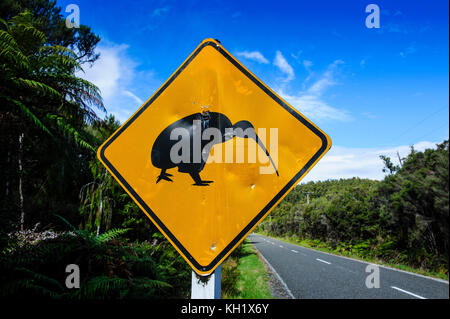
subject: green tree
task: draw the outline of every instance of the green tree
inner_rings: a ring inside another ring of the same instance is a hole
[[[399,241],[399,248],[407,250],[411,261],[422,263],[426,266],[432,266],[425,264],[430,261],[426,256],[430,254],[436,257],[435,262],[448,262],[449,245],[448,241],[449,235],[449,171],[449,147],[448,140],[438,145],[436,149],[428,149],[423,152],[417,152],[412,148],[410,154],[402,161],[403,165],[396,169],[396,173],[388,175],[380,186],[380,196],[384,201],[385,210],[391,211],[392,216],[390,228],[391,233],[396,233]]]
[[[39,206],[39,200],[28,200],[44,196],[46,191],[50,198],[60,195],[63,202],[64,192],[74,183],[63,184],[68,178],[73,180],[73,175],[79,174],[84,161],[93,156],[93,148],[90,142],[91,137],[84,131],[86,124],[100,121],[93,108],[105,110],[97,87],[87,81],[75,76],[76,72],[82,70],[76,54],[71,50],[62,46],[49,44],[44,33],[36,28],[37,21],[28,10],[11,18],[8,22],[2,21],[0,28],[0,103],[1,139],[2,146],[1,167],[5,173],[2,177],[1,185],[3,194],[2,208],[8,211],[6,215],[20,211],[19,227],[23,228],[25,223],[25,213],[29,208]],[[15,223],[9,222],[8,229]]]
[[[6,21],[26,10],[30,11],[34,15],[36,28],[43,32],[47,40],[47,44],[62,46],[70,49],[76,53],[76,59],[80,64],[87,63],[93,63],[100,55],[94,51],[96,46],[100,40],[98,36],[92,32],[88,26],[81,24],[79,28],[67,28],[65,24],[65,20],[61,12],[61,8],[56,5],[56,0],[2,0],[0,3],[0,18]]]

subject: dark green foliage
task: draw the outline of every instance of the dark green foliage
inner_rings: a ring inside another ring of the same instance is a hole
[[[93,63],[98,56],[93,50],[99,39],[85,25],[78,29],[67,29],[55,1],[35,0],[6,1],[0,1],[0,176],[0,295],[14,297],[75,298],[187,298],[190,282],[190,269],[174,248],[161,238],[152,224],[120,186],[102,166],[96,158],[95,151],[120,125],[112,115],[102,120],[94,113],[94,108],[105,111],[98,89],[92,84],[78,77],[83,65]],[[69,264],[79,264],[82,279],[81,288],[68,290],[65,286],[65,267]],[[65,217],[54,218],[55,214]]]
[[[237,296],[239,292],[237,285],[240,273],[239,272],[238,266],[240,258],[244,256],[243,247],[243,242],[230,254],[222,264],[221,288],[222,296],[231,297]]]
[[[133,230],[127,234],[128,238],[132,240],[149,240],[157,229],[117,182],[104,167],[96,157],[89,162],[91,180],[86,184],[81,186],[79,194],[80,203],[79,210],[81,216],[80,227],[89,230],[101,232],[108,230],[114,227],[119,228],[130,228]],[[90,126],[86,129],[95,139],[95,145],[99,145],[111,135],[121,124],[111,115],[106,117],[102,125]]]
[[[379,189],[379,195],[383,200],[382,207],[390,213],[389,227],[391,236],[395,236],[398,241],[398,248],[408,252],[408,262],[419,262],[423,267],[434,269],[443,264],[448,266],[449,246],[449,150],[448,140],[437,146],[436,150],[428,149],[423,152],[418,152],[413,149],[407,158],[403,160],[403,165],[398,167],[385,178]]]
[[[51,2],[47,4],[43,1],[29,1],[31,7],[15,15],[7,11],[11,2],[2,3],[1,14],[9,20],[0,23],[0,171],[0,203],[2,218],[0,222],[1,229],[6,233],[19,228],[30,227],[38,222],[47,227],[51,217],[55,212],[67,216],[72,222],[77,219],[79,202],[78,195],[80,188],[90,180],[88,162],[94,158],[94,140],[86,130],[86,125],[97,125],[100,121],[93,109],[105,110],[98,89],[92,84],[76,76],[76,72],[81,70],[80,54],[59,43],[49,30],[43,28],[42,15],[37,16],[36,11],[44,15],[38,7],[45,5],[46,19],[63,21],[60,17],[52,16]],[[20,4],[28,3],[23,0]]]
[[[395,166],[388,157],[382,156],[385,166],[386,178],[382,181],[364,180],[359,178],[311,182],[296,186],[292,192],[276,207],[270,217],[261,224],[259,230],[278,236],[292,236],[302,240],[306,240],[312,245],[321,245],[341,252],[383,259],[389,262],[400,263],[448,275],[449,239],[449,184],[448,177],[449,153],[448,140],[434,148],[420,153],[412,149],[410,154],[400,162],[400,166]],[[307,205],[307,193],[311,203]]]
[[[26,298],[33,297],[67,299],[105,299],[146,298],[187,298],[189,291],[190,269],[174,249],[164,243],[157,242],[136,244],[127,242],[118,238],[128,230],[115,229],[104,233],[97,237],[84,230],[75,230],[55,234],[52,238],[42,240],[35,243],[21,243],[13,237],[8,248],[0,258],[0,292],[2,296]],[[65,267],[69,264],[77,264],[80,268],[81,278],[80,289],[68,289],[65,285]]]

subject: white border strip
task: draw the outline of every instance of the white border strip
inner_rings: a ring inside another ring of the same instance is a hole
[[[322,262],[322,263],[331,264],[331,263],[318,258],[316,258],[316,260]]]
[[[402,292],[413,296],[419,299],[428,299],[426,298],[421,296],[410,292],[399,288],[394,286],[391,286],[391,288],[395,289]]]

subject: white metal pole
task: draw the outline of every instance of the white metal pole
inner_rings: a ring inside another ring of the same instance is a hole
[[[221,265],[219,265],[212,274],[205,276],[200,276],[192,270],[191,293],[191,299],[221,299]]]

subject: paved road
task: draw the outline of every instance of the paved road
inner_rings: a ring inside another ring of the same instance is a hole
[[[365,299],[369,298],[396,299],[411,298],[416,299],[449,298],[449,285],[447,281],[433,279],[407,272],[400,271],[379,266],[379,288],[366,288],[366,278],[373,273],[373,269],[366,273],[366,268],[369,263],[325,253],[295,245],[260,235],[250,234],[248,238],[282,279],[294,298],[306,298],[310,299],[323,298],[354,298]]]

